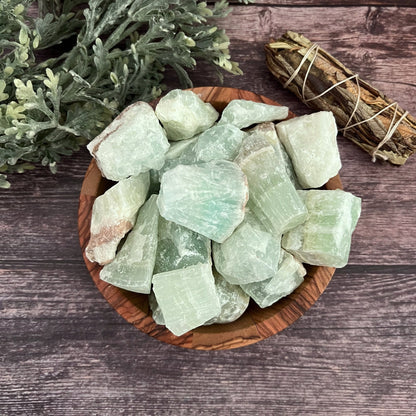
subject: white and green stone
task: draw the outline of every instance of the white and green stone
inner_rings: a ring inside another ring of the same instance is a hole
[[[233,285],[229,283],[218,273],[214,271],[215,285],[221,307],[221,311],[219,315],[207,321],[204,325],[208,325],[217,323],[220,324],[232,322],[236,320],[244,313],[248,306],[250,298],[238,285]]]
[[[215,286],[215,281],[210,264],[204,263],[153,275],[153,290],[167,328],[175,335],[179,336],[197,327],[202,325],[209,320],[219,315],[221,311],[221,307]]]
[[[159,219],[158,236],[158,244],[154,272],[155,274],[172,270],[184,268],[200,263],[207,263],[211,264],[211,241],[206,237],[176,223],[166,220],[161,215]]]
[[[210,103],[206,103],[200,99],[198,95],[191,91],[187,91],[176,89],[170,92],[161,98],[155,109],[156,114],[166,131],[169,140],[174,141],[188,139],[204,131],[213,125],[219,115],[215,109]]]
[[[301,261],[314,265],[328,266],[338,268],[343,267],[347,264],[350,250],[352,232],[355,228],[361,211],[361,199],[348,192],[340,190],[311,190],[307,191],[298,191],[304,200],[309,212],[308,218],[305,223],[291,230],[283,236],[282,243],[283,248],[290,252]]]
[[[222,243],[213,243],[213,258],[216,269],[229,283],[239,285],[247,283],[261,281],[272,277],[277,272],[281,248],[280,247],[280,239],[267,232],[264,227],[253,214],[247,211],[244,219],[231,236]]]
[[[226,160],[233,161],[237,155],[243,139],[247,134],[238,128],[230,124],[223,124],[214,126],[199,135],[194,145],[196,160],[202,162],[208,162],[212,160]]]
[[[291,160],[279,138],[276,129],[276,125],[272,122],[266,122],[257,125],[249,131],[252,134],[259,135],[264,137],[273,147],[275,151],[276,155],[278,159],[278,167],[281,167],[286,173],[296,189],[302,189],[302,188],[297,179]]]
[[[306,271],[302,263],[289,253],[282,249],[277,273],[272,277],[266,280],[258,282],[241,285],[241,287],[247,295],[248,295],[262,308],[268,307],[282,298],[290,294],[303,282]]]
[[[276,127],[278,135],[291,159],[299,182],[303,188],[317,188],[322,186],[331,178],[337,175],[341,167],[341,162],[337,142],[337,126],[332,112],[326,111],[323,111],[298,117],[278,123]]]
[[[98,166],[104,177],[116,181],[153,169],[159,170],[164,165],[165,154],[169,148],[169,144],[166,135],[150,105],[144,102],[136,102],[128,107],[98,136],[87,145],[91,154],[96,160]]]
[[[165,325],[165,322],[161,309],[158,304],[154,293],[153,290],[152,290],[148,297],[149,305],[150,308],[152,312],[152,317],[156,324],[161,325]]]
[[[101,280],[120,288],[139,293],[149,294],[151,290],[151,284],[156,255],[157,243],[157,237],[159,213],[156,203],[157,196],[152,194],[139,211],[135,225],[128,235],[123,245],[112,262],[104,266],[100,273]]]
[[[231,101],[225,108],[220,119],[219,124],[231,124],[241,129],[257,123],[267,122],[268,121],[283,120],[288,117],[288,107],[271,105],[263,103],[259,103],[247,100],[237,99]]]
[[[250,193],[250,197],[247,205],[258,219],[263,223],[267,231],[272,232],[275,236],[279,236],[291,229],[304,222],[307,216],[307,211],[305,206],[288,176],[279,165],[279,161],[274,148],[265,138],[257,134],[252,134],[244,140],[238,156],[236,162],[247,176]]]
[[[244,217],[244,211],[248,196],[247,179],[236,163],[222,160],[190,165],[180,165],[164,173],[162,177],[158,203],[161,216],[168,220],[184,226],[217,242],[222,242],[231,235],[235,228],[240,224]]]
[[[93,205],[90,232],[90,239],[85,251],[87,258],[91,261],[103,265],[112,261],[115,257],[118,244],[127,232],[132,228],[135,223],[138,210],[145,202],[149,187],[149,173],[147,172],[120,181],[114,185],[102,195],[96,198]]]

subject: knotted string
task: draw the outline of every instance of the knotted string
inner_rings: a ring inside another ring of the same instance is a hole
[[[396,123],[395,121],[398,109],[398,103],[394,102],[388,105],[377,113],[366,119],[350,125],[351,122],[358,108],[361,97],[361,91],[358,74],[355,74],[333,85],[318,95],[308,98],[305,97],[305,93],[306,83],[311,69],[318,55],[320,47],[314,42],[306,51],[298,66],[291,75],[284,85],[284,89],[288,87],[298,74],[301,68],[308,58],[310,54],[313,54],[305,75],[302,86],[302,99],[305,103],[321,97],[336,87],[350,80],[355,80],[358,93],[354,108],[345,126],[338,130],[344,132],[349,129],[370,121],[390,108],[394,106],[394,113],[388,129],[385,136],[371,152],[372,160],[374,163],[376,160],[376,155],[385,160],[389,159],[386,156],[379,152],[379,150],[384,144],[390,140],[402,121],[409,113],[406,110]]]

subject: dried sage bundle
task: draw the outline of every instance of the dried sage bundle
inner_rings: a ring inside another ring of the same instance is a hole
[[[391,100],[375,88],[360,78],[335,58],[302,35],[294,32],[289,31],[280,38],[265,45],[266,62],[269,69],[276,78],[306,104],[316,110],[325,110],[333,112],[340,132],[359,146],[373,157],[373,161],[378,157],[396,165],[401,165],[405,163],[408,157],[416,151],[416,119],[403,110],[397,103]]]

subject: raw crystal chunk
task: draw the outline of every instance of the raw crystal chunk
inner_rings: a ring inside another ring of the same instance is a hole
[[[161,178],[165,172],[181,164],[188,165],[196,163],[197,159],[194,145],[198,137],[198,136],[189,139],[180,141],[172,143],[170,150],[173,150],[167,152],[165,162],[163,166],[159,171],[159,178]]]
[[[157,302],[155,295],[153,291],[152,290],[148,297],[149,302],[149,306],[152,312],[152,317],[156,324],[161,325],[165,325],[165,321],[163,317],[162,311]]]
[[[350,248],[352,233],[356,226],[361,210],[361,199],[348,192],[340,190],[311,190],[307,191],[298,191],[305,201],[309,214],[306,222],[285,234],[282,241],[282,246],[300,260],[309,264],[336,267],[343,267],[347,264]]]
[[[137,212],[144,202],[149,188],[149,173],[147,172],[136,176],[120,181],[109,189],[102,195],[96,198],[93,205],[91,223],[91,234],[89,242],[85,252],[88,259],[93,262],[97,262],[102,265],[110,262],[114,259],[117,247],[120,241],[123,237],[134,225],[136,218]]]
[[[149,294],[151,290],[151,284],[156,254],[159,212],[156,204],[157,196],[152,194],[139,211],[135,225],[128,235],[122,247],[112,262],[103,267],[100,273],[101,280],[105,281],[117,287],[139,293]]]
[[[210,264],[204,263],[191,266],[185,268],[157,274],[153,276],[153,290],[155,294],[157,302],[161,310],[166,326],[174,335],[179,336],[203,324],[212,318],[219,315],[221,311],[219,300],[215,287],[215,283]]]
[[[290,294],[303,282],[306,271],[301,262],[296,259],[289,253],[284,250],[282,250],[278,271],[272,278],[262,281],[253,283],[245,284],[240,287],[262,308],[268,307],[282,298]]]
[[[326,111],[322,111],[312,114],[294,118],[280,123],[276,126],[278,134],[292,160],[296,173],[298,179],[303,188],[317,188],[323,185],[332,177],[338,173],[341,167],[341,162],[337,144],[337,126],[332,112]]]
[[[185,227],[160,217],[159,221],[158,236],[158,244],[154,274],[182,268],[201,263],[207,263],[211,264],[211,242],[208,238]]]
[[[232,322],[239,318],[244,312],[248,306],[250,298],[239,286],[230,284],[219,274],[214,272],[215,284],[221,307],[221,311],[219,315],[206,322],[205,325],[217,323],[223,324],[224,323]]]
[[[171,91],[159,100],[155,110],[157,116],[165,128],[169,140],[176,141],[190,138],[212,126],[218,117],[218,113],[212,105],[208,103],[204,103],[196,94],[191,91],[185,91],[176,89]]]
[[[87,147],[94,158],[104,177],[116,181],[153,169],[160,169],[163,165],[169,145],[166,135],[150,105],[144,102],[136,102],[125,109],[102,133],[89,143]]]
[[[247,212],[243,221],[237,228],[230,237],[226,239],[222,244],[213,242],[213,257],[215,266],[217,270],[229,283],[238,285],[253,282],[264,280],[274,276],[277,271],[280,253],[280,237],[277,238],[268,233],[259,221],[249,212]]]
[[[239,100],[233,100],[227,105],[223,111],[219,124],[232,124],[239,128],[244,128],[256,123],[260,123],[268,121],[282,120],[288,117],[288,107],[271,105],[263,103],[259,103],[247,100]]]
[[[241,170],[235,163],[227,161],[212,161],[205,163],[190,165],[180,165],[168,171],[162,176],[160,192],[158,202],[160,213],[164,218],[184,226],[217,242],[222,242],[231,235],[235,228],[240,224],[244,217],[244,210],[248,197],[248,189],[246,177]]]
[[[236,161],[246,175],[249,183],[250,195],[248,206],[253,212],[256,217],[261,221],[268,231],[278,236],[302,223],[306,219],[307,211],[305,206],[286,173],[279,166],[279,160],[273,147],[265,138],[255,134],[246,138],[243,143]]]
[[[259,135],[264,137],[273,147],[275,151],[276,155],[278,159],[278,166],[286,173],[296,189],[302,189],[302,188],[297,179],[291,160],[279,138],[276,131],[276,125],[271,122],[266,122],[257,125],[249,131],[252,134]]]
[[[198,161],[207,162],[213,160],[221,160],[221,159],[233,161],[237,155],[243,139],[247,134],[231,124],[223,124],[214,126],[199,135],[197,140],[194,146],[196,158]]]

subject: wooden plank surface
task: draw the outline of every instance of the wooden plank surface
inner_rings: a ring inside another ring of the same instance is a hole
[[[277,336],[239,350],[210,352],[190,351],[166,345],[143,334],[127,323],[111,308],[96,289],[83,262],[77,234],[78,195],[90,158],[86,149],[60,163],[58,175],[53,176],[45,168],[12,177],[13,189],[0,193],[0,415],[251,415],[416,415],[416,409],[416,224],[416,155],[400,168],[381,163],[372,164],[366,154],[340,136],[339,142],[343,166],[341,173],[345,189],[363,197],[363,213],[354,236],[349,266],[337,271],[323,296],[301,319]],[[414,1],[391,2],[387,1],[278,1],[264,0],[248,6],[235,5],[233,14],[218,22],[229,33],[233,58],[240,62],[245,74],[240,77],[225,76],[224,85],[251,90],[287,105],[298,114],[309,113],[308,108],[280,86],[266,70],[262,46],[271,36],[279,36],[289,29],[301,31],[415,115],[416,111],[416,13]],[[208,68],[200,64],[192,77],[196,86],[219,84]],[[175,80],[168,75],[169,87],[176,86]]]

